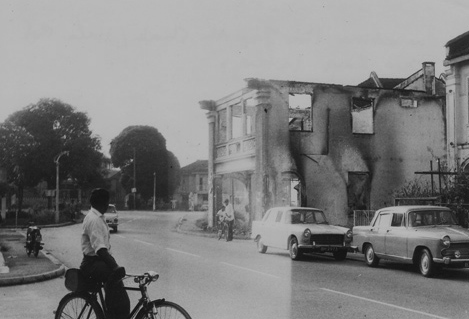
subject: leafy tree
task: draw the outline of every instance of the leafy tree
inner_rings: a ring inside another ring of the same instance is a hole
[[[122,172],[121,184],[129,193],[134,186],[134,182],[137,191],[146,202],[153,196],[154,186],[154,172],[156,177],[155,197],[160,199],[167,200],[169,195],[174,188],[174,178],[179,170],[179,164],[175,156],[166,150],[166,141],[162,134],[155,128],[150,126],[129,126],[122,131],[119,135],[112,140],[110,152],[112,162],[114,166],[120,168]]]
[[[177,158],[172,152],[168,151],[169,164],[168,173],[168,194],[171,196],[175,191],[179,185],[180,181],[180,164]]]
[[[73,107],[56,99],[41,99],[38,103],[30,105],[21,110],[10,115],[0,128],[0,157],[8,175],[8,180],[18,186],[19,198],[24,186],[34,186],[41,181],[46,181],[49,187],[56,187],[56,165],[54,161],[55,156],[64,151],[69,151],[68,156],[60,157],[60,177],[65,178],[72,178],[79,187],[86,188],[92,186],[100,186],[104,185],[101,165],[103,157],[100,151],[101,147],[99,138],[92,135],[89,128],[90,120],[85,113],[76,111]]]

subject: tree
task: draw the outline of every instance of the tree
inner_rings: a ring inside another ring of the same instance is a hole
[[[29,180],[31,171],[28,168],[29,163],[33,161],[32,155],[38,146],[33,137],[26,129],[11,122],[8,121],[0,125],[0,161],[8,176],[7,181],[16,187],[18,191],[18,209],[21,209],[22,203],[22,196],[24,187],[27,181]],[[3,193],[6,193],[7,189],[4,184]]]
[[[180,164],[177,158],[172,152],[168,151],[168,161],[169,165],[168,172],[168,194],[171,196],[175,191],[179,185],[180,181]]]
[[[110,153],[113,166],[121,169],[122,173],[121,183],[128,193],[134,186],[143,199],[147,201],[153,196],[154,186],[154,173],[156,173],[156,178],[155,197],[163,200],[167,200],[173,189],[174,180],[170,182],[170,174],[176,175],[179,170],[179,163],[173,154],[167,151],[166,146],[166,141],[162,134],[155,128],[150,126],[129,126],[122,131],[119,135],[112,140],[111,145]]]
[[[56,99],[41,99],[38,103],[29,105],[23,109],[10,115],[1,126],[0,133],[0,155],[4,166],[7,171],[8,181],[14,183],[18,188],[19,196],[21,196],[22,188],[26,186],[34,186],[41,181],[46,181],[49,187],[56,186],[56,165],[53,158],[61,152],[68,151],[70,155],[60,158],[60,176],[64,178],[72,178],[80,188],[103,186],[104,182],[101,165],[103,157],[100,151],[101,147],[99,138],[92,135],[89,128],[90,120],[85,113],[76,111],[73,107]]]

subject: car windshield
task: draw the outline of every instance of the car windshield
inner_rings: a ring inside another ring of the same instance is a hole
[[[323,212],[318,210],[293,210],[289,212],[291,215],[291,223],[294,224],[327,224],[327,222]]]
[[[427,210],[429,211],[415,211],[409,213],[409,222],[410,226],[415,227],[426,226],[449,225],[458,225],[457,221],[451,211]]]
[[[107,214],[111,213],[109,214],[116,214],[117,212],[115,206],[109,206],[106,212]]]

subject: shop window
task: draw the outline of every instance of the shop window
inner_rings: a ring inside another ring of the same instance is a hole
[[[311,95],[307,94],[300,94],[296,95],[289,95],[289,131],[312,131],[312,118],[311,114],[312,106],[312,99]]]
[[[352,117],[352,130],[354,134],[374,134],[374,116],[373,99],[352,98],[352,107],[351,111]]]

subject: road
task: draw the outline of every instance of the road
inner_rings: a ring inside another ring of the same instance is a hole
[[[468,270],[450,270],[436,278],[428,279],[419,275],[411,266],[388,262],[384,262],[376,269],[367,267],[362,259],[347,259],[344,263],[325,256],[312,255],[299,262],[291,262],[286,251],[269,249],[266,254],[258,254],[252,241],[236,240],[232,242],[217,241],[216,239],[182,234],[172,231],[177,220],[186,213],[121,212],[119,231],[111,236],[112,249],[117,261],[132,273],[154,270],[160,273],[160,279],[148,288],[153,299],[164,297],[181,305],[195,318],[261,318],[413,318],[469,318],[466,293],[469,276]],[[61,297],[67,292],[63,285],[63,278],[35,284],[1,288],[0,318],[52,318],[52,313]],[[81,224],[60,228],[44,229],[43,234],[47,249],[68,267],[77,267],[81,259],[79,240]],[[131,300],[136,300],[137,295],[130,293]]]

